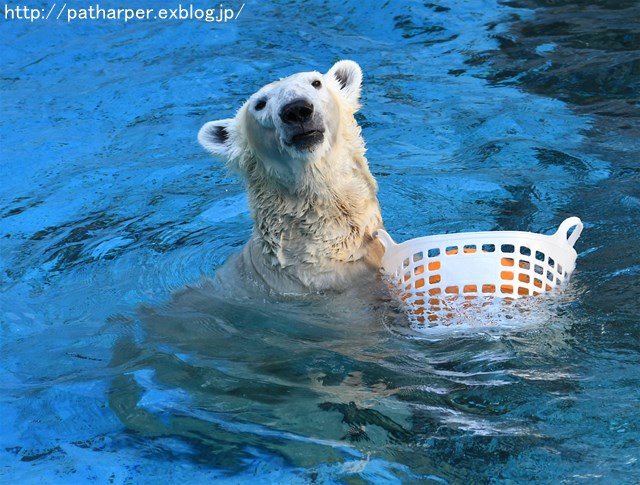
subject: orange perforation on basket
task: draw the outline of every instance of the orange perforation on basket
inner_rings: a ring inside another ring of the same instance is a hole
[[[512,285],[501,285],[500,289],[502,293],[507,294],[513,294],[513,291],[514,289]]]
[[[510,271],[502,271],[500,277],[504,280],[513,280],[514,278],[514,273]]]
[[[485,284],[483,285],[482,286],[482,293],[495,293],[496,291],[496,286],[492,284]]]

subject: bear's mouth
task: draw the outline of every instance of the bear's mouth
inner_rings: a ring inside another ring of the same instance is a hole
[[[292,136],[290,140],[289,144],[300,150],[307,149],[307,150],[322,142],[324,137],[324,130],[310,130]]]

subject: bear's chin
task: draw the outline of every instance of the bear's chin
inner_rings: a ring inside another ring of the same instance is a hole
[[[301,133],[297,134],[291,137],[291,138],[287,144],[298,150],[303,151],[311,151],[317,146],[323,143],[324,139],[324,130],[311,130]]]

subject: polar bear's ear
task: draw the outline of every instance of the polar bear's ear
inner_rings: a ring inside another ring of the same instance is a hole
[[[332,77],[337,80],[343,94],[349,101],[356,103],[359,101],[361,89],[362,77],[362,72],[360,67],[356,62],[348,60],[337,61],[327,73],[326,75]]]
[[[229,158],[231,146],[231,135],[233,119],[223,119],[225,120],[212,121],[205,123],[199,131],[198,136],[199,143],[207,150],[214,155]]]

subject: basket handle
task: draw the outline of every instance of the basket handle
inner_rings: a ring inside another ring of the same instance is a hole
[[[382,244],[386,252],[387,249],[391,246],[395,245],[396,243],[386,231],[382,229],[378,229],[374,234],[374,237],[378,239]]]
[[[571,217],[564,220],[560,225],[555,235],[568,243],[572,248],[580,236],[583,228],[583,224],[579,217]],[[567,237],[568,231],[572,228],[574,228],[573,232]]]

